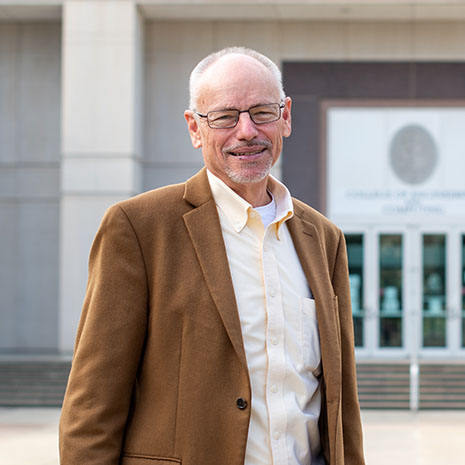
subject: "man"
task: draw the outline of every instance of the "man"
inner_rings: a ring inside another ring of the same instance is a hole
[[[269,59],[249,49],[231,48],[206,57],[192,72],[190,84],[191,104],[185,115],[193,147],[201,148],[206,168],[183,184],[158,189],[117,204],[107,211],[91,249],[88,286],[60,425],[62,465],[145,465],[221,465],[360,465],[364,464],[353,352],[353,337],[345,246],[342,232],[313,209],[291,198],[286,188],[269,174],[282,149],[282,139],[291,134],[291,99],[284,94],[279,70]]]

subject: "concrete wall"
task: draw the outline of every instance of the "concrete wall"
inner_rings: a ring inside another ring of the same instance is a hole
[[[58,246],[60,143],[60,53],[61,29],[59,23],[0,24],[0,227],[1,231],[0,252],[0,351],[44,351],[55,350],[57,346],[58,288]]]

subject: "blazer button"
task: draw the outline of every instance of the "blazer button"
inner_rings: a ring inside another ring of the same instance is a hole
[[[237,409],[238,407],[241,411],[242,410],[246,409],[248,404],[246,400],[242,398],[238,398],[236,401]]]

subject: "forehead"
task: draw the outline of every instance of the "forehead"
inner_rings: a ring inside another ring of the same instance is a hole
[[[241,55],[228,55],[218,60],[205,71],[200,80],[197,95],[197,103],[200,110],[211,110],[223,108],[231,108],[246,109],[251,106],[262,103],[272,103],[279,102],[279,88],[275,78],[269,69],[252,57]]]

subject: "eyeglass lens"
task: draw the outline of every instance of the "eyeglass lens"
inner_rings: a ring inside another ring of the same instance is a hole
[[[272,122],[278,120],[280,116],[280,110],[281,112],[280,104],[267,104],[253,107],[249,108],[251,109],[241,111],[237,110],[226,110],[212,111],[207,114],[208,125],[214,128],[230,128],[235,126],[239,119],[239,113],[248,112],[253,122],[257,124],[262,124]]]

